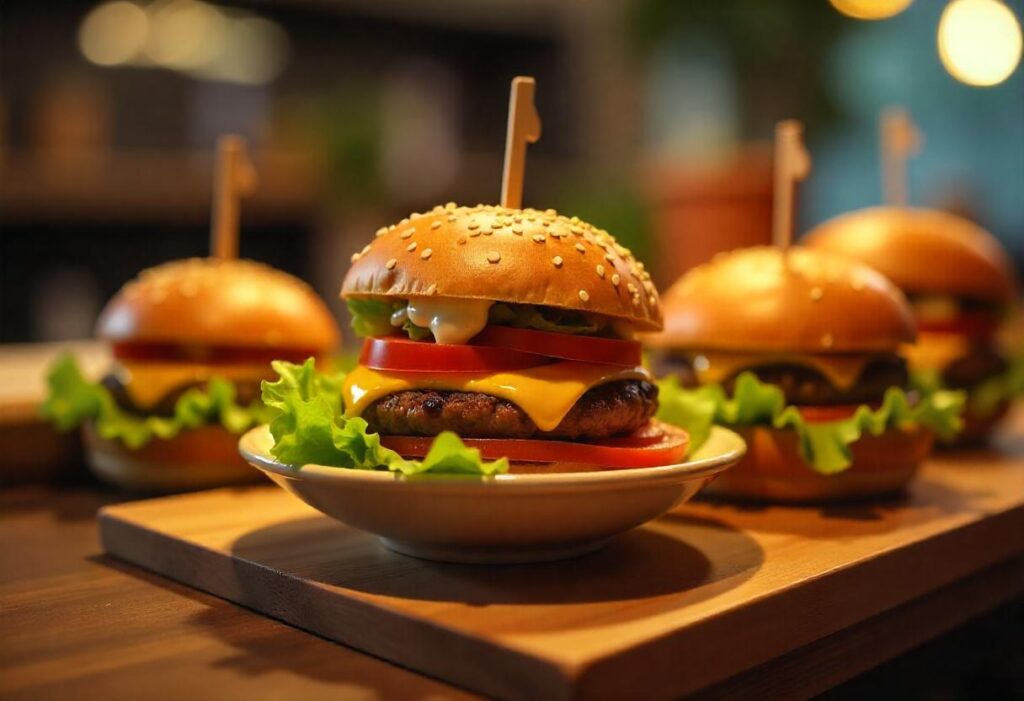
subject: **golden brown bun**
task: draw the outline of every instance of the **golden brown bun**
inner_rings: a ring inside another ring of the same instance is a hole
[[[891,429],[879,436],[866,435],[852,445],[853,463],[846,471],[831,475],[823,475],[808,467],[800,456],[796,432],[763,427],[737,429],[747,443],[747,453],[739,463],[720,474],[718,478],[706,487],[704,493],[713,496],[746,500],[800,503],[821,503],[894,494],[903,489],[913,476],[931,448],[934,436],[930,430],[921,428],[911,431]]]
[[[210,425],[184,431],[170,440],[155,439],[138,449],[129,449],[121,441],[104,439],[97,435],[92,425],[88,422],[83,428],[88,463],[96,475],[105,481],[125,489],[143,492],[168,492],[258,481],[261,473],[251,467],[243,460],[238,451],[239,436],[218,425]]]
[[[876,207],[848,213],[825,222],[810,232],[805,240],[806,245],[849,256],[877,269],[909,294],[941,294],[999,303],[1010,303],[1014,296],[1016,283],[1012,266],[1005,251],[996,239],[984,230],[966,219],[936,210],[889,207]]]
[[[774,247],[754,247],[727,252],[688,272],[667,291],[664,304],[665,332],[651,339],[651,345],[683,349],[813,353],[894,351],[901,343],[914,341],[915,329],[910,308],[902,294],[879,273],[858,263],[824,252],[793,246],[785,255]]]
[[[375,240],[353,256],[353,264],[342,283],[342,298],[379,296],[406,298],[435,295],[444,297],[482,299],[578,310],[629,320],[640,329],[655,330],[662,326],[657,292],[642,264],[604,231],[579,220],[558,215],[554,210],[510,209],[494,206],[459,207],[451,203],[378,230]]]
[[[246,260],[195,259],[169,262],[141,272],[139,277],[124,286],[106,306],[97,323],[97,337],[114,342],[137,341],[302,349],[320,352],[335,348],[341,339],[337,323],[321,298],[307,285],[293,276],[260,263]]]

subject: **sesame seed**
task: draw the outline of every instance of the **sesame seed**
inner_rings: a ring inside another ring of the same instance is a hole
[[[563,263],[563,258],[560,256],[555,256],[551,259],[553,264],[553,265],[557,268],[561,267]]]
[[[549,208],[544,211],[544,215],[545,214],[551,217],[557,216],[557,212],[554,208]]]
[[[810,293],[810,297],[812,301],[819,301],[823,298],[824,292],[822,288],[818,286],[816,286],[811,289]]]
[[[656,305],[656,299],[654,295],[652,295],[648,297],[648,303],[651,307]]]
[[[385,225],[385,227],[382,227],[377,230],[375,235],[378,237],[385,235],[388,231],[388,229]]]
[[[449,201],[444,205],[444,209],[449,210],[454,210],[457,206],[455,202],[451,201]]]
[[[437,287],[436,283],[431,283],[433,284],[429,285],[425,291],[426,295],[432,296],[436,293]]]
[[[493,234],[493,229],[490,227],[485,227],[481,229],[481,233],[486,236],[489,236]]]
[[[639,306],[640,302],[640,298],[639,294],[634,294],[632,298],[632,304],[635,306]]]
[[[411,237],[415,234],[415,228],[409,228],[401,233],[400,236],[403,239],[407,239]]]
[[[442,223],[439,221],[434,221],[431,225],[430,229],[435,230],[441,227]]]
[[[487,254],[487,260],[491,263],[498,263],[501,259],[501,254],[497,251],[489,251]]]
[[[834,336],[830,333],[826,333],[821,337],[821,342],[822,346],[827,348],[833,346],[834,342]]]
[[[464,245],[466,244],[468,239],[464,236],[460,236],[456,243],[459,245]]]
[[[511,230],[512,230],[512,233],[519,236],[523,235],[523,228],[520,226],[513,226]]]
[[[360,255],[366,255],[370,250],[371,246],[368,244],[360,251]]]
[[[578,243],[575,246],[576,250],[581,253],[585,254],[586,253],[586,249],[582,244]]]
[[[541,222],[543,227],[550,227],[551,223],[550,221],[546,220],[545,220]]]
[[[637,288],[634,284],[630,282],[631,283],[627,283],[627,290],[628,290],[630,294],[634,294],[634,295],[638,293],[638,289]]]
[[[610,253],[609,253],[605,255],[605,259],[610,263],[614,263],[614,256]]]
[[[393,258],[392,258],[387,261],[386,266],[387,270],[392,270],[396,267],[397,263],[397,259]]]
[[[350,260],[353,263],[357,262],[361,257],[360,253],[356,252],[351,255]]]
[[[605,276],[605,269],[603,265],[598,264],[596,267],[596,272],[598,276],[598,277],[603,279]]]
[[[457,217],[455,216],[449,216],[448,218],[448,222],[451,223],[453,223],[457,221]]]
[[[410,252],[411,252],[415,251],[417,247],[417,243],[416,242],[412,242],[407,246],[406,250]]]
[[[478,230],[474,230],[470,231],[469,236],[473,238],[481,236],[481,232],[477,229]]]
[[[506,226],[506,222],[502,221],[499,220],[492,223],[492,228],[494,229],[498,229],[502,228]]]
[[[611,280],[611,281],[614,286],[618,286],[619,285],[621,280],[620,275],[616,273],[612,275]]]
[[[582,236],[584,232],[582,228],[575,227],[571,229],[571,233],[577,236]]]
[[[421,258],[425,260],[430,258],[432,254],[432,249],[429,248],[425,248],[421,253]]]
[[[479,228],[479,223],[475,221],[471,221],[467,224],[467,228],[471,230],[475,230],[475,229]]]
[[[531,238],[537,243],[543,243],[545,242],[547,237],[543,234],[536,234]]]
[[[589,301],[590,297],[589,293],[585,290],[581,288],[578,293],[579,298],[584,302]]]
[[[415,213],[410,214],[409,218],[413,220],[419,218],[423,215],[417,212],[413,212]]]

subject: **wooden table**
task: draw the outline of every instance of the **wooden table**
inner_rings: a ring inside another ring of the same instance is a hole
[[[210,596],[101,556],[96,537],[95,509],[117,497],[91,483],[72,487],[38,486],[0,490],[0,699],[54,699],[243,698],[462,699],[476,696],[295,629]],[[800,697],[826,689],[1016,598],[1024,591],[1024,561],[1018,558],[988,568],[728,680],[703,695],[712,698]],[[873,521],[857,518],[862,509],[836,511],[837,518],[845,515],[856,532],[870,531]],[[725,506],[697,505],[711,514]],[[927,667],[929,679],[943,671]],[[1015,426],[1024,426],[1024,414]],[[784,615],[776,624],[786,626]]]

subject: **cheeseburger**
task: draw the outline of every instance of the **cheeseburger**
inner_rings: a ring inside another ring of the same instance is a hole
[[[665,331],[651,340],[672,376],[662,384],[662,419],[690,427],[695,441],[715,422],[737,430],[749,443],[746,457],[707,488],[713,493],[735,497],[791,501],[822,501],[895,492],[905,485],[929,450],[936,431],[946,434],[955,428],[958,398],[942,392],[925,398],[909,391],[909,375],[901,349],[915,338],[912,313],[900,291],[880,274],[863,265],[826,252],[796,247],[787,250],[759,246],[723,254],[689,272],[665,294]]]
[[[657,389],[641,362],[641,346],[634,335],[661,328],[658,294],[643,266],[606,231],[555,212],[487,206],[464,207],[450,203],[377,230],[375,239],[355,256],[340,291],[353,316],[353,328],[366,338],[358,366],[346,375],[340,392],[346,417],[362,419],[368,432],[380,435],[380,444],[405,459],[426,457],[438,433],[452,432],[485,460],[507,459],[513,472],[559,472],[659,466],[682,462],[687,446],[686,432],[651,421],[657,409]]]
[[[918,329],[917,343],[906,348],[914,384],[924,392],[945,388],[966,390],[968,397],[961,443],[982,441],[997,421],[1006,413],[1011,399],[1019,389],[1007,361],[995,342],[996,334],[1013,301],[1016,284],[1009,259],[997,240],[984,230],[963,218],[934,210],[893,207],[878,207],[846,214],[822,224],[808,235],[806,245],[854,258],[880,271],[904,291],[913,309]]]
[[[251,479],[253,472],[237,454],[237,434],[265,420],[267,411],[260,401],[260,381],[272,376],[271,359],[301,360],[330,353],[340,343],[337,325],[324,303],[307,285],[287,274],[253,261],[211,258],[174,261],[144,271],[109,300],[97,323],[96,336],[110,343],[114,362],[101,383],[87,383],[70,357],[63,358],[50,372],[50,395],[43,409],[63,429],[83,424],[89,465],[102,477],[125,487],[152,490],[191,488]]]

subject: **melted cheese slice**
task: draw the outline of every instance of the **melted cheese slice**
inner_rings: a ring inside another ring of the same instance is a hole
[[[233,382],[246,381],[256,381],[273,378],[274,373],[268,365],[261,364],[249,365],[210,365],[187,363],[119,361],[113,371],[123,383],[126,392],[135,404],[144,410],[152,407],[171,391],[187,383],[205,382],[214,377],[221,377]]]
[[[962,335],[947,333],[919,332],[917,342],[912,345],[905,346],[903,350],[912,368],[941,370],[947,367],[953,362],[968,355],[971,349],[969,340]]]
[[[429,389],[480,393],[501,398],[519,406],[542,431],[553,431],[585,392],[598,385],[619,380],[650,380],[650,374],[642,367],[618,368],[613,366],[567,361],[563,361],[521,371],[494,373],[444,373],[428,374],[379,371],[360,366],[347,375],[342,392],[347,415],[358,416],[372,403],[389,394],[416,389]]]
[[[769,355],[713,351],[694,355],[692,360],[699,384],[714,384],[721,383],[737,372],[753,367],[777,363],[789,363],[810,367],[818,371],[832,383],[837,389],[844,390],[850,389],[855,383],[866,365],[871,359],[870,355],[853,354],[848,355],[774,354]]]

